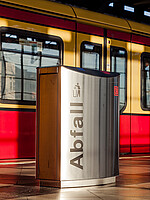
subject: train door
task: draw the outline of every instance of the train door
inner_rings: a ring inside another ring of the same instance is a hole
[[[134,153],[150,153],[150,47],[146,46],[150,40],[150,38],[142,36],[134,35],[132,35],[132,62],[131,67],[132,65],[131,73],[132,71],[131,78],[131,131],[131,152]]]
[[[119,31],[107,30],[107,65],[106,70],[109,71],[116,72],[120,73],[120,91],[119,89],[120,95],[120,153],[130,153],[130,147],[131,143],[130,132],[131,125],[130,122],[131,118],[130,113],[131,113],[130,102],[130,74],[131,70],[130,63],[130,53],[131,49],[130,38],[130,34],[128,33],[121,32]]]

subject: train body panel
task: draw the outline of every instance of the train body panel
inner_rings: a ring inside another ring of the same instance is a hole
[[[131,115],[129,114],[123,114],[125,115],[120,115],[120,152],[124,154],[125,153],[130,153],[131,147],[131,133],[130,135],[131,131]]]
[[[131,32],[130,27],[127,21],[123,19],[119,18],[118,17],[116,21],[116,17],[114,17],[98,13],[93,12],[91,11],[85,10],[78,8],[74,8],[77,18],[78,21],[82,23],[93,24],[91,25],[99,26],[105,28],[109,28],[117,30],[121,30],[127,32]]]
[[[0,1],[0,2],[2,5],[6,5],[12,7],[21,9],[23,8],[25,10],[36,11],[43,14],[49,14],[56,15],[54,16],[60,15],[64,17],[69,17],[74,18],[75,16],[75,15],[71,7],[66,5],[56,3],[44,0],[41,1],[41,0],[32,1],[28,0],[6,0],[4,1]]]
[[[1,159],[26,158],[34,158],[35,156],[35,109],[33,112],[17,111],[12,110],[8,109],[9,110],[4,109],[6,110],[0,110],[0,157]]]
[[[120,153],[150,153],[150,96],[148,92],[150,89],[149,77],[146,63],[150,63],[150,26],[106,15],[48,1],[10,0],[5,1],[0,1],[0,27],[1,37],[0,64],[0,127],[0,159],[34,157],[35,151],[35,105],[36,67],[42,67],[62,64],[68,66],[90,68],[97,70],[115,71],[120,73],[121,80],[120,85]],[[11,45],[15,43],[15,48]],[[30,67],[34,68],[33,72]],[[19,60],[16,59],[19,55]]]
[[[131,115],[131,152],[134,153],[150,153],[150,141],[149,143],[150,135],[150,116],[148,115],[133,115],[135,114]]]
[[[139,33],[139,34],[144,36],[144,35],[149,37],[150,33],[150,29],[149,25],[145,24],[140,25],[139,23],[132,21],[128,20],[128,22],[130,25],[131,29],[134,34]]]

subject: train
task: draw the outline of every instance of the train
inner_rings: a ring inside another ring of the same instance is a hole
[[[120,86],[119,90],[120,98],[120,149],[120,154],[150,153],[150,26],[147,24],[142,24],[129,20],[99,13],[88,10],[50,1],[42,0],[31,1],[29,0],[0,0],[0,98],[0,159],[35,158],[36,116],[36,68],[40,67],[64,65],[66,66],[87,68],[95,70],[100,70],[108,72],[116,72],[120,73]]]

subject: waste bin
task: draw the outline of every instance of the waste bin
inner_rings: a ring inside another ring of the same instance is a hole
[[[119,106],[118,102],[119,98],[118,90],[119,84],[119,73],[114,73],[104,72],[86,69],[62,66],[37,68],[37,113],[36,166],[36,177],[40,180],[40,184],[44,186],[61,187],[71,187],[86,186],[104,184],[115,182],[116,177],[119,173],[118,161],[119,159]]]

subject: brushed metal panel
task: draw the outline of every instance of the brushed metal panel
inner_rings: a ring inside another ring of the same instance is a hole
[[[91,178],[99,178],[99,123],[99,84],[100,78],[69,70],[63,68],[61,78],[62,76],[61,83],[62,88],[61,93],[61,102],[62,106],[61,113],[61,122],[62,126],[61,133],[61,145],[62,143],[61,152],[61,180],[68,180]],[[72,135],[75,134],[75,136]]]

